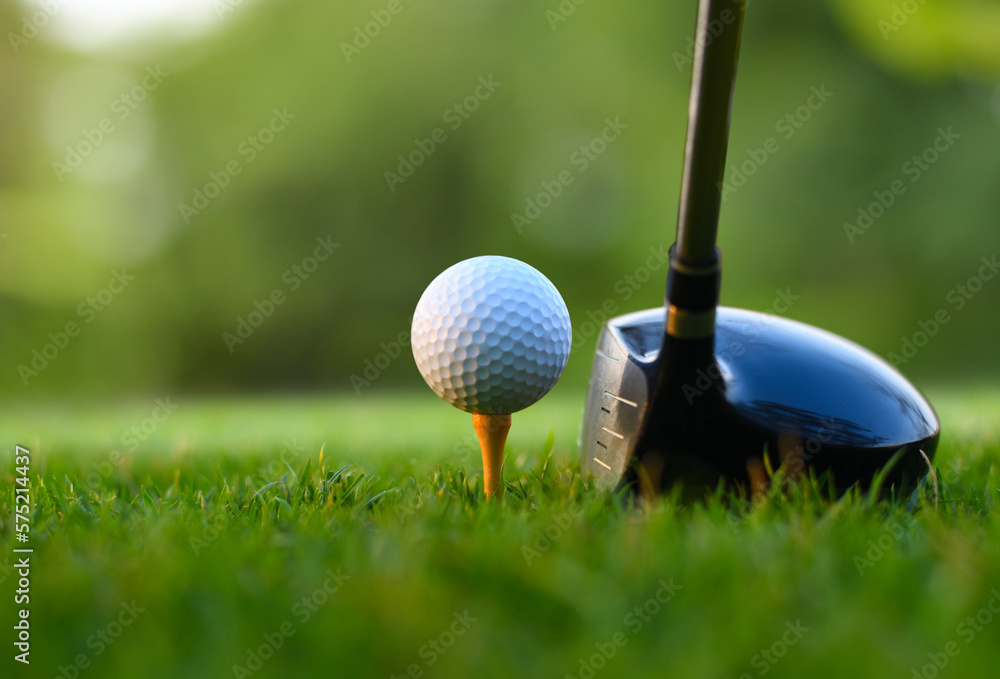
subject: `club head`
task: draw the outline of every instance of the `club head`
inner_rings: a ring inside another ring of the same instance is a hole
[[[666,309],[657,308],[617,317],[606,324],[598,340],[579,442],[582,462],[603,486],[618,486],[644,481],[658,491],[679,480],[713,487],[720,478],[749,482],[748,463],[767,457],[774,470],[783,465],[792,476],[812,468],[818,475],[828,471],[836,488],[843,490],[855,484],[865,487],[897,455],[883,485],[905,491],[926,473],[941,431],[935,411],[918,391],[885,361],[858,345],[820,329],[771,315],[724,307],[717,310],[712,357],[699,368],[689,370],[674,398],[659,404],[660,412],[646,413],[659,375],[670,367],[659,365]]]

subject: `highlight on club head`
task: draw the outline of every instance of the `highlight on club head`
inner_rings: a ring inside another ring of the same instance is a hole
[[[699,0],[676,242],[671,249],[664,307],[615,318],[604,327],[598,341],[579,443],[582,459],[602,483],[633,487],[651,495],[679,481],[715,486],[721,478],[756,484],[766,483],[765,469],[783,468],[791,476],[811,470],[828,477],[835,487],[870,486],[880,477],[889,487],[909,488],[927,472],[941,431],[936,414],[921,394],[887,363],[858,345],[810,326],[758,313],[719,307],[721,261],[716,242],[731,111],[746,2]]]
[[[583,463],[603,486],[646,485],[656,492],[679,482],[713,487],[721,477],[749,485],[755,460],[795,478],[811,468],[819,475],[826,473],[840,491],[856,484],[865,489],[880,470],[886,470],[884,486],[908,490],[926,473],[941,431],[937,416],[925,398],[890,365],[864,348],[828,332],[784,318],[743,310],[719,307],[710,362],[686,367],[687,379],[679,385],[675,397],[649,408],[658,377],[667,368],[659,363],[666,309],[656,308],[611,319],[598,339],[579,443]]]

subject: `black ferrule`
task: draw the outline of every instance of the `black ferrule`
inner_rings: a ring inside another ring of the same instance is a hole
[[[670,265],[667,282],[666,297],[667,304],[689,312],[698,312],[711,310],[717,306],[719,301],[721,279],[719,261],[719,252],[716,248],[712,260],[695,263],[680,262],[673,245],[670,250]]]

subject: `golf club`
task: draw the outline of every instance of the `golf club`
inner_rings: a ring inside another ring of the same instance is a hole
[[[884,488],[910,489],[929,469],[941,429],[933,408],[907,380],[878,356],[834,334],[776,316],[719,306],[720,260],[716,239],[731,109],[745,3],[732,0],[701,0],[698,9],[695,48],[676,241],[671,249],[665,306],[611,319],[599,335],[578,445],[583,463],[603,486],[632,487],[647,496],[682,482],[688,486],[716,486],[720,478],[755,485],[766,479],[766,469],[784,468],[789,476],[828,472],[828,480],[840,492],[856,484],[866,489],[882,469]]]

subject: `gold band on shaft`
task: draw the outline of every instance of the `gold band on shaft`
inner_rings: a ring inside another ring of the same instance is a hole
[[[674,305],[669,305],[667,315],[666,331],[669,336],[680,339],[692,339],[708,337],[714,333],[715,329],[716,313],[714,308],[706,311],[698,312],[690,312],[680,309]]]

